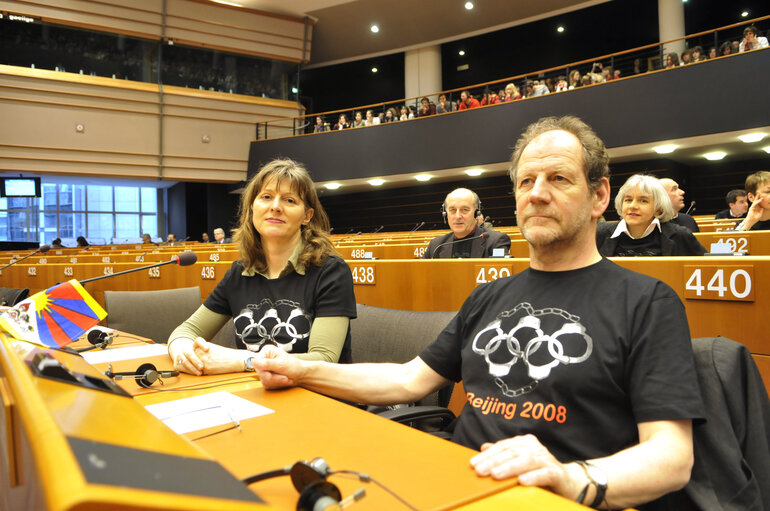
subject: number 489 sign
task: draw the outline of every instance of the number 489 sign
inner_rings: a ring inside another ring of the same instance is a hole
[[[735,301],[754,301],[754,279],[753,266],[726,266],[684,265],[685,288],[684,297],[688,299],[722,300]]]

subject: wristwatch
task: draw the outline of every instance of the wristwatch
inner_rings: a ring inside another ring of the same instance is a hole
[[[256,357],[251,356],[244,359],[244,371],[247,372],[254,372],[255,370],[252,364]]]
[[[605,472],[597,466],[588,462],[581,460],[576,460],[576,463],[582,467],[591,484],[595,485],[596,493],[594,501],[590,505],[590,507],[595,508],[603,502],[605,497],[608,485],[608,481]]]

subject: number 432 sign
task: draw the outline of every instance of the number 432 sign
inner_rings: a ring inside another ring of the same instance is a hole
[[[736,301],[754,301],[754,277],[753,266],[717,266],[685,265],[684,269],[685,287],[684,298],[689,299],[721,300]]]

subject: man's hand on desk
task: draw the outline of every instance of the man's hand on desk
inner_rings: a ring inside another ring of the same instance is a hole
[[[258,373],[264,387],[270,389],[288,387],[297,385],[300,377],[304,369],[304,362],[275,346],[269,345],[263,347],[252,362],[253,367]]]
[[[537,486],[547,488],[571,500],[575,500],[586,482],[586,478],[581,468],[575,464],[562,464],[532,435],[523,435],[502,440],[495,443],[484,443],[481,448],[482,452],[471,459],[471,464],[478,476],[490,476],[495,479],[504,479],[518,476],[519,484],[526,486]]]
[[[175,369],[195,375],[210,374],[218,374],[243,371],[245,367],[244,362],[246,356],[253,356],[242,350],[228,348],[208,342],[199,336],[195,340],[183,338],[175,339],[169,346],[169,355],[173,360]]]

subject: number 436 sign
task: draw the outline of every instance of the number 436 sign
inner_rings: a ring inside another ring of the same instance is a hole
[[[684,265],[685,290],[684,297],[688,299],[722,300],[737,301],[754,301],[754,279],[753,266],[716,266]]]

